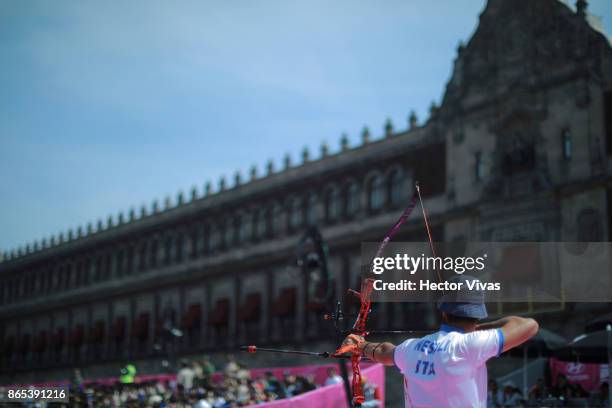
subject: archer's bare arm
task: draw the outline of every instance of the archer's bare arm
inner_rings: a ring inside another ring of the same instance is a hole
[[[484,323],[477,325],[476,330],[501,329],[504,336],[504,343],[503,352],[504,352],[518,346],[527,341],[537,333],[539,329],[539,325],[533,318],[524,318],[516,316],[508,316],[495,321]]]
[[[394,355],[395,345],[388,342],[378,343],[368,342],[361,336],[351,334],[344,340],[343,345],[352,345],[358,349],[362,356],[375,362],[390,366],[394,366]]]

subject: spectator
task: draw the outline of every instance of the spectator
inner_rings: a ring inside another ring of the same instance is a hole
[[[512,381],[506,381],[503,386],[503,407],[514,407],[523,406],[523,398],[519,390]]]
[[[126,366],[121,369],[121,374],[119,378],[119,381],[124,384],[132,384],[136,375],[137,372],[135,366],[132,364],[127,364]]]
[[[209,376],[211,376],[216,370],[215,366],[213,364],[208,356],[204,356],[202,360],[202,367],[204,375]]]
[[[73,372],[72,384],[79,389],[83,381],[83,377],[80,369],[79,368],[75,368]]]
[[[369,383],[367,382],[367,378],[364,376],[362,376],[362,386],[363,392],[365,399],[364,403],[361,405],[363,408],[375,408],[381,405],[381,399],[380,392],[378,388],[375,384]]]
[[[195,376],[195,371],[191,368],[189,363],[185,360],[181,360],[181,368],[178,372],[177,377],[177,383],[181,385],[185,391],[190,391],[193,387],[194,380]]]
[[[335,369],[336,368],[331,367],[327,369],[327,379],[326,379],[324,384],[325,386],[340,383],[342,383],[342,377],[338,375]]]
[[[537,383],[533,385],[528,394],[528,398],[530,405],[535,405],[539,402],[548,397],[549,394],[543,379],[538,377]]]
[[[228,361],[224,367],[224,371],[226,375],[231,377],[235,376],[235,375],[239,369],[239,366],[236,361],[234,356],[232,355],[228,355]]]
[[[265,378],[267,385],[265,390],[273,399],[277,399],[279,397],[284,398],[284,391],[282,386],[278,379],[275,377],[271,371],[265,372]]]
[[[285,392],[286,397],[289,398],[299,393],[298,385],[296,381],[296,376],[291,374],[290,372],[286,371],[283,376],[283,380]]]
[[[487,408],[497,408],[503,406],[503,400],[504,396],[503,391],[499,389],[497,382],[493,379],[488,380]]]

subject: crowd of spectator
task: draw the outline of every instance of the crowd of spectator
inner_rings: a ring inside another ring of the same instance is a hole
[[[259,404],[284,398],[289,398],[315,389],[319,386],[334,384],[343,381],[334,368],[327,369],[327,377],[323,384],[316,384],[313,376],[304,376],[294,375],[287,371],[279,379],[271,372],[265,372],[262,376],[253,377],[247,368],[239,364],[231,355],[220,373],[208,358],[195,361],[182,360],[176,374],[176,380],[134,381],[136,377],[136,369],[131,363],[124,366],[115,384],[102,384],[84,381],[80,373],[76,369],[69,395],[70,399],[68,404],[48,404],[47,407],[66,406],[72,407],[129,408],[228,408]],[[364,384],[369,397],[365,407],[376,407],[381,403],[374,384]],[[44,403],[30,406],[35,407],[45,407]]]
[[[555,385],[548,386],[542,378],[538,379],[536,383],[529,390],[528,394],[525,397],[518,387],[511,381],[506,381],[500,388],[497,382],[493,379],[489,380],[488,389],[487,408],[520,407],[610,407],[609,386],[607,382],[602,383],[597,391],[588,393],[580,384],[573,384],[569,382],[565,376],[561,374],[558,377]]]

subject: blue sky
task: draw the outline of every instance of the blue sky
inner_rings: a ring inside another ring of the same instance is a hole
[[[409,111],[414,108],[422,120],[431,102],[440,100],[460,40],[467,40],[475,29],[484,0],[399,1],[371,2],[350,0],[294,2],[260,0],[224,2],[194,1],[31,1],[4,0],[0,1],[0,175],[0,250],[7,250],[123,211],[159,200],[196,185],[200,192],[208,179],[215,185],[222,174],[231,179],[237,169],[245,174],[254,163],[262,174],[266,161],[273,158],[278,169],[286,152],[297,162],[305,145],[316,158],[323,140],[335,151],[342,131],[348,133],[352,145],[358,143],[360,129],[367,124],[378,137],[387,116],[400,128],[405,127]],[[602,17],[607,32],[612,34],[612,1],[590,0],[589,10]]]

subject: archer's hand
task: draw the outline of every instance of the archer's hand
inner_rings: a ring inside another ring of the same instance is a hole
[[[335,354],[338,355],[350,353],[348,354],[360,354],[366,342],[364,337],[356,334],[349,334],[344,340],[342,344],[338,349]]]

